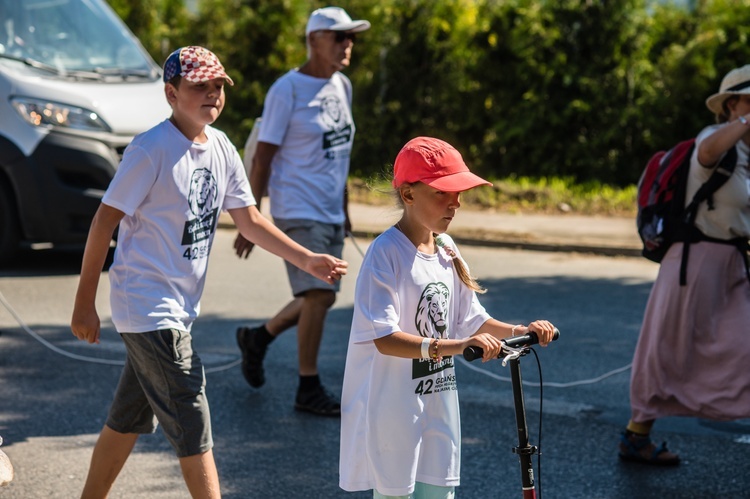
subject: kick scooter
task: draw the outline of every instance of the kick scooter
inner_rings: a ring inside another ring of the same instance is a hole
[[[520,367],[520,357],[527,355],[531,345],[538,344],[538,337],[533,331],[525,335],[503,339],[504,346],[501,355],[504,367],[509,361],[518,437],[518,446],[511,450],[518,455],[520,464],[523,499],[537,499],[532,461],[532,456],[538,452],[538,447],[530,445],[529,441]],[[463,355],[465,360],[472,361],[483,356],[482,348],[472,346],[465,349]],[[552,340],[557,340],[560,332],[556,329]]]

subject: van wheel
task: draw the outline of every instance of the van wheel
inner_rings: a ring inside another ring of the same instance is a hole
[[[0,265],[7,264],[19,249],[20,235],[17,212],[14,200],[7,186],[0,182]]]

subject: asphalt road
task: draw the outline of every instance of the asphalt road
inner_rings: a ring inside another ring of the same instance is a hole
[[[544,390],[537,386],[540,376],[534,355],[522,358],[525,397],[531,443],[542,447],[541,467],[533,461],[541,498],[687,498],[750,497],[750,477],[746,474],[750,455],[750,421],[720,424],[691,418],[671,418],[657,422],[654,435],[683,456],[683,465],[672,469],[656,469],[619,462],[615,453],[619,434],[628,418],[628,370],[646,300],[657,266],[640,258],[522,251],[465,246],[462,252],[489,292],[480,299],[498,319],[524,323],[538,317],[552,320],[563,333],[559,341],[547,348],[537,348]],[[95,438],[102,426],[125,352],[109,321],[108,280],[103,278],[97,299],[104,326],[102,343],[96,347],[79,342],[69,333],[68,324],[81,254],[42,251],[23,257],[12,269],[0,269],[0,395],[0,434],[17,473],[14,482],[0,489],[0,498],[73,498],[80,494]],[[261,322],[290,298],[282,261],[260,250],[241,262],[231,253],[232,230],[219,230],[214,248],[200,318],[194,327],[195,344],[207,367],[216,457],[225,498],[371,498],[371,493],[346,494],[338,488],[338,420],[297,413],[292,409],[296,378],[296,334],[290,330],[272,345],[267,363],[267,385],[257,391],[247,386],[240,373],[233,331],[241,324]],[[467,364],[460,359],[457,366],[463,430],[462,483],[457,492],[460,498],[521,498],[519,463],[511,448],[517,444],[509,372],[499,362]],[[141,438],[115,485],[112,498],[187,498],[176,457],[161,433]],[[361,257],[350,241],[345,253],[352,270],[329,317],[320,358],[322,379],[334,392],[340,392],[356,274]],[[540,399],[543,403],[541,437],[539,432]],[[359,247],[364,250],[368,241],[358,240]]]

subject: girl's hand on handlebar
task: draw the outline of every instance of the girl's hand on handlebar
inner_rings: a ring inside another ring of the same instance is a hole
[[[545,320],[539,320],[531,322],[528,326],[528,330],[536,333],[539,339],[539,343],[542,347],[546,347],[553,339],[554,334],[555,330],[555,326],[551,323]]]
[[[497,338],[487,333],[480,333],[468,338],[462,348],[463,351],[466,347],[473,346],[480,347],[483,351],[482,362],[486,362],[498,358],[502,351],[502,342]]]

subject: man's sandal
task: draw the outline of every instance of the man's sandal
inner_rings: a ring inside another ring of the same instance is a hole
[[[679,455],[669,452],[664,441],[659,448],[653,443],[648,435],[641,436],[630,433],[622,432],[619,447],[619,458],[625,461],[661,466],[671,466],[678,465],[681,461]]]

